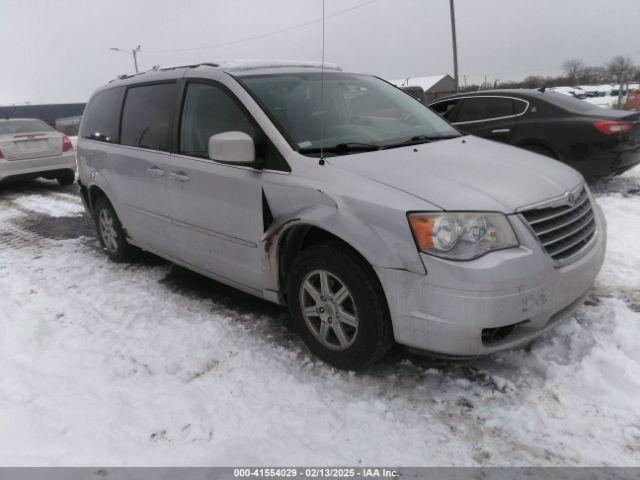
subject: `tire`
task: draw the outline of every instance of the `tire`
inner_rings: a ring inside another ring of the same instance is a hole
[[[526,145],[522,147],[522,148],[531,152],[535,153],[554,159],[558,160],[558,156],[550,149],[541,145],[533,144],[531,145]]]
[[[65,172],[57,177],[57,181],[60,186],[67,186],[72,185],[75,181],[75,172]]]
[[[371,267],[352,251],[337,241],[312,246],[302,251],[294,261],[288,278],[287,289],[289,307],[294,326],[311,352],[326,363],[343,370],[361,370],[383,357],[394,344],[390,317],[384,293]]]
[[[128,243],[120,222],[115,211],[110,203],[105,197],[101,197],[96,202],[93,210],[97,234],[98,238],[103,249],[112,261],[117,262],[124,262],[133,259],[138,250]]]

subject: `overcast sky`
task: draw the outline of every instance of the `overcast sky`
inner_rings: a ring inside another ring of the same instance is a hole
[[[321,22],[313,22],[322,17],[322,0],[79,0],[0,0],[0,42],[2,54],[0,77],[0,104],[85,101],[94,88],[116,76],[134,70],[130,55],[110,51],[109,47],[132,48],[141,43],[140,69],[229,58],[319,60],[321,56]],[[471,83],[481,81],[485,73],[489,79],[519,79],[531,74],[550,75],[560,73],[560,63],[569,58],[581,58],[589,64],[600,65],[615,55],[628,55],[640,63],[640,0],[456,0],[460,72]],[[326,61],[337,63],[349,70],[374,73],[389,79],[452,72],[449,0],[373,0],[326,0]],[[301,24],[307,25],[258,39],[210,48],[199,47],[217,45],[286,29]],[[359,5],[356,9],[332,16],[336,13]]]

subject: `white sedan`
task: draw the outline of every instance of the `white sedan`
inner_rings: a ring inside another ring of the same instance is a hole
[[[74,182],[76,167],[74,146],[67,136],[55,130],[43,121],[36,119],[0,119],[0,182],[7,180],[16,180],[43,177],[57,180],[60,185],[69,185]]]

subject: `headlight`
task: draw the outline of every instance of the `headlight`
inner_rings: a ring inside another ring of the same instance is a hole
[[[481,256],[488,252],[518,246],[518,242],[512,227],[504,214],[498,213],[466,212],[441,212],[437,213],[410,213],[408,217],[414,237],[419,248],[424,253],[455,260],[470,260]]]

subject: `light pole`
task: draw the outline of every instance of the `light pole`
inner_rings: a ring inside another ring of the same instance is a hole
[[[134,63],[135,71],[137,73],[139,73],[138,65],[137,60],[137,54],[140,50],[142,45],[138,45],[137,47],[131,50],[127,50],[114,47],[110,48],[110,50],[115,51],[123,52],[132,55]]]
[[[456,92],[459,92],[458,64],[457,51],[457,45],[456,34],[455,21],[454,0],[450,0],[450,9],[451,25],[452,37],[453,55],[454,73],[454,77]]]

